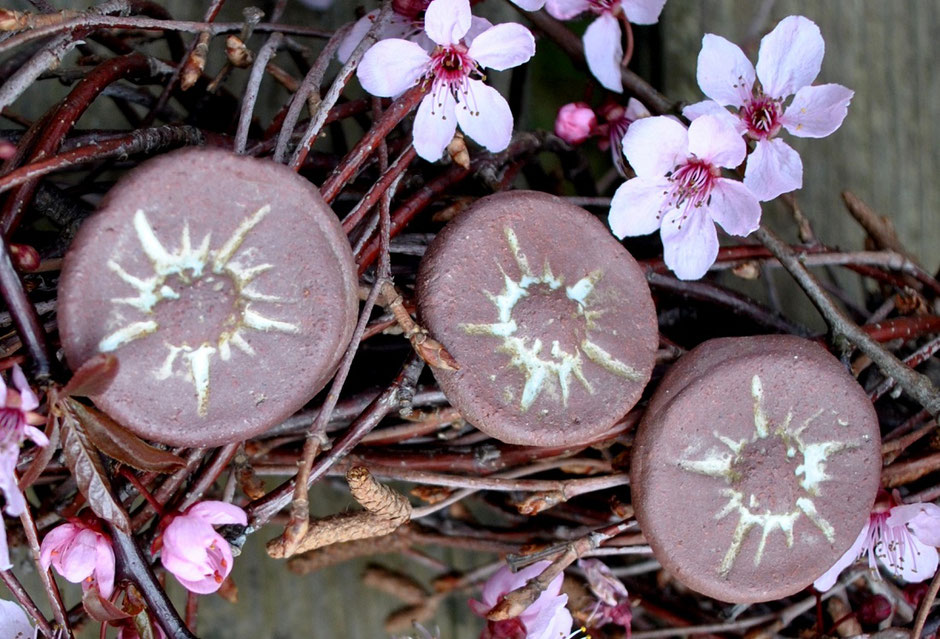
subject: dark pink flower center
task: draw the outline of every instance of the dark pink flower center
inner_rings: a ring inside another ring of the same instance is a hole
[[[621,0],[588,0],[590,7],[590,11],[596,14],[615,13],[620,8]]]
[[[467,104],[470,96],[470,79],[483,79],[482,67],[468,54],[468,48],[462,43],[457,44],[439,46],[432,52],[426,76],[430,81],[432,86],[431,91],[435,106],[442,107],[447,92],[453,95],[456,100],[463,103],[474,114],[479,113],[474,104]]]
[[[739,114],[746,125],[748,134],[752,139],[769,139],[778,133],[782,125],[781,119],[782,115],[782,110],[780,102],[762,94],[758,94],[745,104]]]
[[[526,639],[527,635],[527,631],[525,626],[519,618],[511,618],[506,620],[496,621],[488,621],[486,626],[481,634],[481,639]]]
[[[719,167],[693,156],[683,164],[679,165],[670,173],[666,175],[670,183],[669,189],[665,192],[664,209],[660,211],[660,216],[666,211],[673,209],[679,209],[683,212],[677,222],[680,226],[696,209],[708,204],[711,192],[720,176]]]
[[[4,447],[12,445],[19,446],[23,438],[24,434],[23,430],[25,425],[23,412],[15,408],[7,407],[0,407],[0,447]]]

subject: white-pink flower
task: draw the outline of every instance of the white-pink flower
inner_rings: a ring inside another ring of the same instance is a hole
[[[194,593],[205,594],[216,592],[232,570],[233,556],[229,543],[214,530],[213,526],[225,524],[247,525],[247,514],[239,507],[220,501],[204,501],[193,505],[183,513],[174,517],[157,541],[162,542],[161,562],[166,569],[175,575],[183,586]]]
[[[879,575],[876,561],[893,576],[910,583],[926,581],[934,576],[938,567],[938,555],[937,548],[940,544],[940,507],[929,503],[890,506],[898,503],[898,499],[883,494],[876,505],[869,519],[851,548],[825,573],[814,582],[814,587],[819,591],[824,592],[832,587],[843,570],[867,554],[869,567],[873,574]]]
[[[609,221],[613,233],[618,237],[645,235],[660,229],[665,263],[680,279],[697,279],[703,276],[717,257],[718,241],[715,222],[731,235],[746,236],[758,227],[761,214],[760,203],[747,187],[738,181],[721,177],[721,167],[736,167],[744,158],[747,150],[744,140],[725,119],[710,115],[697,118],[688,129],[675,120],[664,116],[644,118],[631,124],[623,140],[623,153],[638,176],[619,186],[611,202]]]
[[[756,70],[738,46],[717,35],[706,33],[698,59],[697,80],[702,90],[711,100],[691,105],[682,112],[691,119],[706,114],[728,114],[724,107],[736,108],[735,125],[741,133],[757,141],[755,148],[748,158],[744,182],[762,202],[801,187],[803,170],[801,158],[795,150],[777,137],[782,127],[796,137],[819,138],[828,136],[841,126],[854,92],[839,84],[811,85],[820,71],[825,45],[818,26],[803,16],[788,16],[761,40]],[[785,102],[792,94],[794,99],[785,107]]]
[[[510,639],[523,636],[527,639],[560,639],[568,636],[573,622],[572,617],[566,607],[568,596],[560,593],[564,574],[559,574],[540,595],[519,617],[497,622],[488,621],[480,639]],[[515,573],[507,566],[501,567],[485,584],[482,593],[482,601],[470,600],[469,605],[474,613],[483,617],[508,593],[522,586],[529,580],[539,575],[551,564],[547,561],[540,561]]]
[[[36,635],[35,631],[25,611],[18,605],[11,601],[0,599],[0,637],[7,639],[33,639]]]
[[[102,597],[109,598],[114,590],[115,566],[115,558],[110,538],[102,532],[85,522],[78,519],[54,528],[45,536],[40,546],[40,563],[44,571],[51,566],[67,581],[81,584],[83,592],[95,586]]]
[[[401,39],[389,39],[378,42],[366,52],[358,68],[358,77],[365,91],[380,97],[394,97],[419,83],[426,82],[430,90],[418,106],[413,129],[414,148],[421,157],[430,161],[437,161],[453,137],[458,124],[463,132],[490,151],[497,152],[508,147],[513,127],[513,117],[506,100],[494,89],[483,83],[483,67],[502,70],[517,66],[530,59],[535,49],[534,38],[527,28],[514,23],[497,24],[474,36],[470,32],[472,21],[469,0],[433,0],[425,13],[425,33],[436,45],[430,55],[414,42]]]
[[[5,499],[5,513],[11,516],[19,516],[25,511],[26,501],[18,486],[15,471],[21,446],[26,439],[31,439],[37,446],[44,446],[49,443],[47,437],[34,426],[44,423],[46,419],[33,411],[39,406],[38,398],[29,386],[21,369],[17,364],[12,371],[12,379],[16,389],[9,389],[0,376],[0,489]],[[6,570],[11,568],[4,525],[0,527],[0,570]]]
[[[622,92],[621,65],[623,58],[622,33],[617,19],[624,19],[635,24],[653,24],[657,22],[667,0],[547,0],[545,7],[549,14],[560,20],[570,20],[585,12],[589,12],[598,16],[588,27],[583,36],[585,57],[590,71],[605,88],[617,92]]]
[[[624,136],[630,125],[637,120],[652,116],[647,108],[639,100],[630,97],[625,109],[621,104],[610,103],[600,108],[599,113],[606,122],[598,127],[598,132],[607,136],[607,140],[599,142],[599,146],[602,150],[609,148],[614,165],[620,175],[626,177],[626,164],[623,153],[622,142]]]

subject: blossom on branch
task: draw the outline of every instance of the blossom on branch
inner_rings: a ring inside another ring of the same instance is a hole
[[[568,596],[560,593],[564,574],[559,574],[527,609],[517,617],[499,621],[489,621],[481,634],[481,639],[556,639],[568,636],[573,622],[572,617],[566,607]],[[547,561],[540,561],[515,573],[507,566],[501,567],[486,583],[483,588],[481,601],[470,600],[469,604],[472,611],[483,618],[508,593],[525,585],[527,581],[539,575],[551,564]]]
[[[923,582],[933,577],[938,567],[938,555],[937,548],[940,544],[940,507],[930,503],[918,503],[902,505],[897,497],[882,493],[865,525],[853,545],[831,568],[814,582],[814,587],[821,592],[828,590],[834,585],[842,571],[860,558],[867,555],[870,570],[875,576],[879,575],[877,563],[898,579],[913,583]]]
[[[570,20],[585,12],[589,12],[598,16],[588,27],[583,36],[584,51],[587,64],[591,72],[604,87],[615,92],[622,92],[621,66],[623,59],[622,35],[618,20],[625,20],[635,24],[655,24],[667,0],[547,0],[545,10],[558,20]]]
[[[724,118],[707,115],[694,120],[688,129],[673,119],[664,116],[645,118],[631,124],[623,140],[623,153],[638,176],[618,187],[611,202],[609,221],[613,233],[619,238],[649,234],[659,229],[664,249],[665,264],[681,279],[697,279],[703,276],[717,257],[718,241],[715,222],[731,235],[746,236],[758,227],[761,214],[760,203],[746,186],[737,181],[721,177],[721,167],[735,167],[744,159],[746,149],[744,141]]]
[[[651,113],[639,100],[630,97],[625,107],[612,101],[599,109],[599,113],[605,122],[598,126],[598,133],[607,137],[599,141],[598,145],[601,150],[609,149],[615,167],[621,176],[626,177],[626,164],[624,160],[622,142],[627,130],[632,123],[642,118],[650,117]]]
[[[586,625],[599,628],[609,624],[614,624],[627,630],[628,637],[631,626],[632,615],[626,587],[603,562],[595,559],[580,559],[577,564],[584,572],[590,589],[597,600],[587,611],[581,611],[587,613]]]
[[[34,426],[45,423],[45,417],[33,412],[39,405],[38,398],[29,386],[21,369],[17,364],[12,371],[12,379],[16,389],[9,389],[0,377],[0,488],[5,500],[5,513],[11,516],[20,516],[26,510],[26,501],[18,486],[15,472],[20,449],[25,440],[29,439],[39,446],[46,446],[49,442],[46,436]],[[5,527],[0,526],[0,570],[6,570],[11,568],[6,538]]]
[[[83,592],[96,587],[103,598],[109,598],[114,590],[115,560],[111,539],[91,523],[76,519],[55,528],[46,535],[41,544],[40,551],[40,564],[45,571],[51,566],[67,581],[81,584]]]
[[[209,594],[217,591],[232,570],[233,556],[229,543],[212,526],[227,524],[247,525],[247,514],[237,506],[222,501],[204,501],[193,505],[183,513],[172,518],[160,537],[155,542],[155,546],[162,544],[161,561],[164,567],[174,575],[187,590],[200,594]]]
[[[697,80],[702,90],[711,100],[690,105],[682,111],[690,120],[704,114],[731,115],[724,107],[736,108],[736,117],[731,116],[739,133],[756,141],[755,148],[748,158],[744,182],[762,202],[801,187],[803,170],[801,158],[794,149],[776,137],[782,128],[797,137],[818,138],[828,136],[841,126],[854,92],[839,84],[811,85],[820,71],[825,45],[818,26],[804,16],[790,16],[781,21],[761,42],[756,70],[738,46],[717,35],[706,34],[698,57]],[[783,106],[790,95],[794,96],[788,106]]]
[[[401,39],[389,39],[378,42],[366,52],[358,68],[357,75],[364,89],[375,96],[394,98],[419,83],[429,88],[416,113],[413,134],[415,151],[427,161],[438,161],[454,135],[458,124],[464,133],[492,152],[502,151],[508,146],[513,128],[513,117],[507,102],[496,90],[483,83],[483,67],[502,70],[517,66],[529,60],[535,51],[534,39],[529,29],[514,23],[495,25],[478,34],[471,33],[472,20],[469,0],[433,0],[425,13],[425,33],[436,45],[430,55],[414,42]]]

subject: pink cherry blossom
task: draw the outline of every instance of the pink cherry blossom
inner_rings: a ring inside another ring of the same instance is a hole
[[[877,502],[867,522],[852,546],[831,568],[814,582],[814,587],[820,591],[826,591],[832,587],[843,570],[867,554],[870,571],[878,576],[877,562],[896,578],[912,583],[923,582],[933,577],[938,567],[938,554],[936,546],[940,546],[940,507],[929,503],[917,503],[899,506],[899,499],[884,493]]]
[[[664,263],[682,279],[697,279],[703,276],[717,257],[718,241],[715,222],[731,235],[746,236],[758,227],[762,210],[757,199],[741,182],[721,177],[721,167],[735,167],[744,159],[746,152],[744,140],[724,118],[707,115],[694,120],[688,130],[675,120],[664,116],[645,118],[631,124],[623,140],[624,155],[638,176],[618,187],[611,203],[609,221],[614,234],[620,238],[647,234],[659,229],[664,249]]]
[[[11,601],[0,599],[0,637],[7,639],[32,639],[35,635],[35,630],[31,624],[26,612],[18,605]]]
[[[608,624],[615,624],[626,629],[628,636],[631,625],[632,617],[627,590],[623,583],[615,577],[610,569],[600,561],[595,559],[583,559],[578,561],[578,566],[584,571],[590,590],[598,601],[587,611],[588,615],[587,625],[600,628]]]
[[[483,67],[502,70],[524,64],[534,53],[535,47],[533,35],[523,26],[513,23],[500,24],[475,35],[470,33],[472,22],[469,0],[433,0],[425,13],[425,34],[437,45],[429,55],[416,43],[401,39],[387,39],[374,44],[364,56],[356,72],[365,91],[380,97],[395,97],[420,82],[430,87],[417,109],[413,130],[414,146],[419,156],[429,161],[437,161],[453,137],[458,124],[463,132],[489,150],[497,153],[508,146],[513,128],[513,118],[507,102],[496,90],[483,83]]]
[[[102,597],[107,598],[113,593],[115,572],[115,558],[110,538],[87,522],[77,519],[59,526],[47,534],[41,543],[40,552],[40,564],[45,571],[51,566],[65,579],[73,583],[80,583],[84,591],[96,586]]]
[[[621,65],[623,57],[622,36],[618,19],[625,19],[634,24],[655,24],[667,0],[546,0],[545,9],[554,17],[561,20],[570,20],[585,12],[589,12],[598,16],[588,27],[583,36],[585,57],[590,71],[605,88],[619,93],[623,91],[621,75]]]
[[[567,595],[560,593],[564,575],[559,574],[540,595],[519,617],[497,622],[488,621],[481,635],[481,639],[514,639],[519,636],[528,639],[557,639],[568,636],[573,621],[570,613],[565,606],[567,602]],[[514,573],[506,566],[501,567],[484,585],[482,593],[482,601],[470,600],[469,605],[474,613],[483,617],[508,593],[522,586],[529,580],[541,574],[551,562],[541,561]]]
[[[176,576],[183,586],[194,593],[205,594],[216,592],[232,570],[233,556],[228,542],[214,530],[213,525],[230,524],[248,525],[246,513],[239,507],[220,501],[205,501],[193,505],[180,515],[175,516],[163,532],[161,560],[164,567]]]
[[[46,419],[33,411],[40,405],[38,399],[29,386],[22,371],[19,366],[13,366],[12,379],[16,389],[9,389],[0,377],[0,487],[5,499],[5,513],[11,516],[18,516],[25,511],[26,501],[18,486],[15,471],[21,445],[28,438],[40,447],[49,444],[47,437],[34,426],[44,423]],[[12,568],[9,558],[5,528],[0,525],[0,571]]]
[[[593,109],[584,102],[564,104],[557,114],[554,127],[555,134],[566,142],[573,145],[581,144],[591,136],[597,125],[597,120]]]
[[[622,140],[631,123],[639,119],[652,116],[646,107],[638,100],[631,97],[628,101],[626,108],[617,103],[611,102],[602,107],[598,112],[606,122],[598,127],[598,133],[606,136],[606,140],[599,141],[599,146],[602,150],[609,148],[614,165],[621,176],[626,177],[626,164],[623,153]]]
[[[756,70],[738,46],[717,35],[706,33],[698,59],[697,80],[702,90],[711,100],[691,105],[682,112],[691,119],[706,114],[728,113],[723,107],[736,108],[735,125],[741,133],[756,141],[755,148],[748,159],[744,182],[762,202],[801,187],[803,170],[801,158],[795,150],[777,137],[782,127],[796,137],[819,138],[828,136],[841,126],[854,92],[839,84],[811,85],[820,71],[825,45],[818,26],[803,16],[790,16],[781,21],[761,42]],[[785,107],[785,102],[792,94],[793,100]]]

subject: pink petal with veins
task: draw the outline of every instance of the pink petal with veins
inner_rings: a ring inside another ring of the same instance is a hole
[[[698,209],[684,218],[684,210],[673,209],[664,215],[660,232],[664,248],[664,262],[681,280],[695,280],[701,278],[715,261],[718,251],[717,231],[711,217]]]
[[[591,72],[605,88],[619,93],[623,91],[620,65],[623,58],[623,50],[621,40],[621,31],[617,19],[609,13],[603,13],[589,25],[583,36],[584,50],[587,64]]]
[[[659,229],[661,222],[661,212],[665,205],[664,193],[670,189],[670,183],[662,178],[637,177],[627,181],[617,189],[611,201],[609,217],[609,224],[614,235],[621,239],[628,236],[637,236],[649,234]]]
[[[504,23],[492,27],[479,35],[474,39],[468,50],[468,55],[483,66],[497,70],[503,70],[517,66],[528,61],[535,54],[535,41],[531,32],[521,25],[514,23]]]
[[[694,120],[690,125],[688,131],[688,152],[711,164],[723,167],[734,168],[744,160],[747,152],[747,147],[743,139],[727,118],[706,115]]]
[[[449,91],[441,91],[439,95],[429,94],[423,98],[417,110],[413,128],[413,144],[418,155],[429,162],[435,162],[440,159],[446,147],[450,142],[456,130],[457,121],[455,112],[456,104],[454,97]]]
[[[730,106],[741,107],[750,99],[756,76],[754,67],[737,45],[720,36],[706,33],[702,40],[702,48],[699,54],[697,64],[697,81],[704,94],[722,106]]]
[[[847,109],[855,92],[839,84],[827,84],[815,86],[807,86],[798,90],[793,100],[782,116],[781,123],[793,136],[809,138],[820,138],[828,136],[840,127],[847,114]]]
[[[681,124],[673,119],[662,116],[641,119],[631,124],[623,138],[623,153],[638,176],[655,179],[660,179],[687,158],[689,152],[688,143],[688,130]]]
[[[760,80],[765,94],[778,99],[782,99],[811,84],[819,73],[825,49],[824,41],[817,25],[807,18],[800,16],[790,16],[785,18],[768,34],[761,41],[756,69],[757,76]]]
[[[570,20],[589,10],[592,4],[587,0],[547,0],[545,6],[546,11],[555,18],[561,20]]]
[[[621,5],[626,16],[629,21],[634,24],[643,25],[655,24],[658,20],[667,0],[622,0]]]
[[[497,90],[478,80],[469,80],[469,89],[465,98],[465,104],[456,105],[456,119],[462,131],[468,136],[491,152],[498,152],[504,150],[510,142],[513,126],[513,117],[509,105]]]
[[[801,187],[803,170],[801,158],[797,152],[779,138],[767,140],[758,140],[753,151],[748,158],[743,182],[760,201],[769,201],[784,193],[788,193]]]
[[[729,234],[743,237],[748,235],[759,227],[761,216],[761,206],[754,194],[742,183],[732,179],[718,178],[712,190],[710,201],[707,205],[708,214]]]

